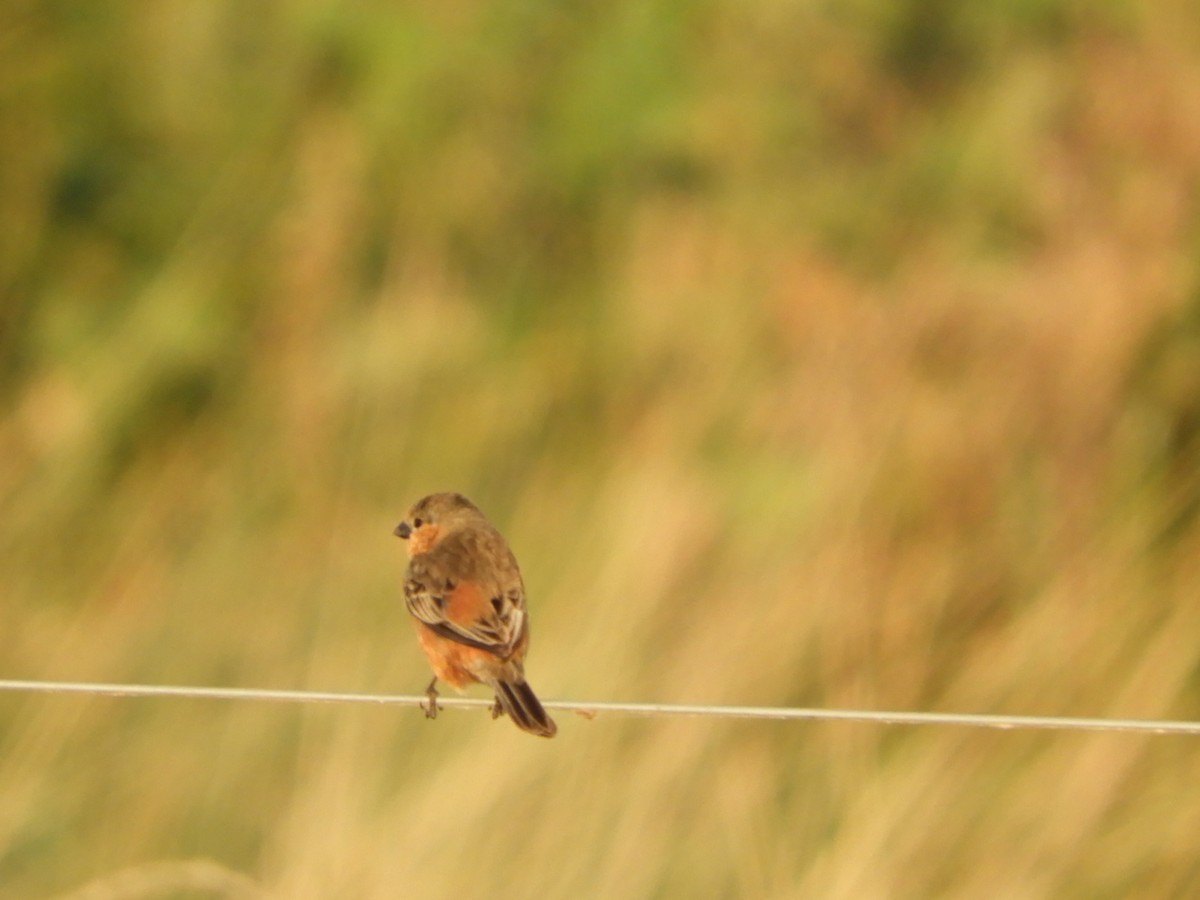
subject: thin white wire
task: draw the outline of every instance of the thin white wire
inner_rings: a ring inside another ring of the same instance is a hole
[[[574,711],[589,719],[603,713],[619,713],[655,717],[678,716],[779,720],[845,721],[897,725],[942,725],[1007,729],[1069,730],[1200,735],[1200,721],[1124,719],[984,714],[769,707],[566,701],[547,701],[542,704],[550,710]],[[0,692],[75,694],[127,697],[152,697],[314,703],[391,705],[422,707],[426,700],[425,695],[390,695],[239,688],[0,680]],[[491,700],[455,697],[438,698],[439,708],[492,708]]]

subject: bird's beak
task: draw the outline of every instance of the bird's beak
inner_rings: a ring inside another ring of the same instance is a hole
[[[405,521],[403,521],[398,524],[394,530],[394,535],[402,539],[408,539],[412,532],[412,527]]]

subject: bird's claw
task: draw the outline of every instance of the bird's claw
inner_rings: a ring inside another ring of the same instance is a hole
[[[426,691],[426,701],[421,704],[423,710],[427,719],[436,719],[439,710],[438,703],[438,693],[435,687],[436,679],[430,683]]]

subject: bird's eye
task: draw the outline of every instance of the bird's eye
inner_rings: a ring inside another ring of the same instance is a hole
[[[414,528],[419,528],[423,524],[423,520],[420,517],[414,518],[413,523]]]

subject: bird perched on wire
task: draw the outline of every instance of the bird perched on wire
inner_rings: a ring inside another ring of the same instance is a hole
[[[506,712],[520,729],[539,736],[554,737],[557,728],[524,678],[523,663],[530,640],[524,588],[517,560],[503,537],[470,500],[458,493],[434,493],[416,502],[393,532],[406,543],[409,558],[404,587],[407,610],[417,619],[418,640],[435,674],[427,689],[426,716],[436,718],[439,679],[460,690],[472,683],[482,683],[494,691],[493,719]]]

